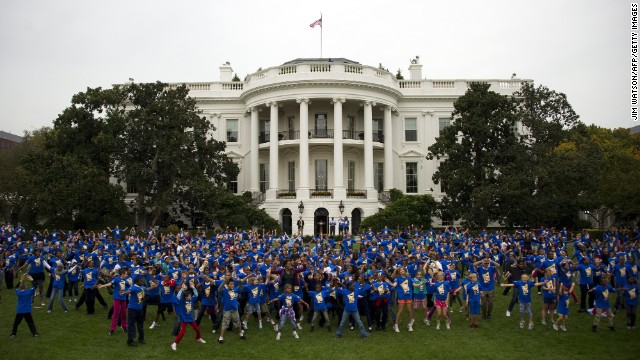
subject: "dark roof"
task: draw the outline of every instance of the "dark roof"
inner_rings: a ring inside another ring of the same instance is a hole
[[[359,65],[360,63],[344,58],[299,58],[284,63],[283,65],[288,65],[304,63],[311,62],[328,62],[335,63],[348,64]]]
[[[635,127],[630,128],[630,134],[635,134],[640,133],[640,125],[636,125],[638,126],[633,126]]]
[[[8,132],[0,131],[0,138],[3,139],[18,143],[21,143],[23,140],[24,139],[20,136],[9,133]]]

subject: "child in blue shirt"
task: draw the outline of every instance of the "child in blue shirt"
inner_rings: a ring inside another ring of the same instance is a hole
[[[257,313],[258,321],[259,325],[259,329],[262,329],[262,321],[260,301],[261,301],[261,293],[265,291],[267,285],[263,284],[258,284],[258,280],[253,273],[245,279],[250,283],[243,287],[243,290],[248,293],[248,297],[244,312],[243,328],[247,330],[248,324],[247,324],[249,316],[254,313]],[[270,269],[268,269],[267,274],[269,277],[270,273]]]
[[[15,337],[17,333],[17,328],[24,318],[25,319],[34,337],[40,336],[39,335],[32,317],[32,300],[35,294],[35,285],[29,288],[25,280],[33,282],[33,278],[29,275],[25,274],[21,277],[18,287],[16,289],[16,293],[18,297],[16,313],[10,337]]]
[[[481,292],[480,287],[478,281],[478,275],[472,272],[469,276],[470,282],[465,285],[465,290],[467,295],[466,302],[466,306],[469,312],[469,318],[471,322],[470,327],[473,328],[479,328],[478,321],[481,310]]]
[[[338,292],[342,297],[344,302],[344,309],[340,323],[336,332],[336,337],[339,338],[343,335],[344,328],[350,316],[354,318],[362,337],[367,339],[368,334],[360,318],[357,305],[358,297],[365,294],[371,287],[370,283],[363,287],[356,289],[355,283],[349,282],[346,288],[339,289]]]
[[[201,337],[200,330],[194,319],[194,309],[198,294],[196,288],[187,288],[187,284],[183,281],[181,289],[178,294],[179,307],[181,308],[180,315],[179,315],[181,323],[180,331],[174,341],[171,345],[171,349],[175,351],[177,350],[177,345],[182,339],[186,331],[187,325],[190,325],[196,332],[196,342],[203,344],[207,342]]]
[[[227,278],[219,289],[222,296],[223,315],[221,327],[221,332],[218,341],[220,344],[224,344],[224,335],[230,323],[233,323],[233,327],[239,329],[239,335],[241,340],[246,340],[243,329],[242,329],[238,310],[239,306],[239,298],[241,287],[235,287],[234,280]]]
[[[553,325],[554,330],[558,330],[567,331],[566,327],[566,323],[570,312],[569,307],[572,291],[573,293],[574,284],[572,283],[570,287],[562,285],[561,292],[558,299],[558,305],[557,312],[559,316],[555,323]]]
[[[299,303],[303,304],[308,307],[309,305],[297,295],[292,293],[293,288],[290,284],[286,284],[284,288],[284,293],[278,297],[271,300],[270,303],[278,301],[282,306],[279,313],[280,317],[280,322],[277,328],[276,340],[280,340],[281,336],[281,332],[285,324],[287,319],[290,321],[293,328],[294,329],[293,334],[294,338],[298,339],[299,337],[296,331],[297,326],[296,321],[294,306]]]
[[[624,297],[625,295],[624,303],[626,308],[627,314],[627,329],[635,329],[636,315],[638,304],[638,291],[639,293],[638,281],[632,274],[628,275],[626,285],[624,289]]]
[[[328,315],[326,298],[330,297],[329,296],[329,290],[322,290],[322,284],[319,282],[316,283],[315,291],[308,291],[309,296],[313,301],[313,310],[314,312],[311,320],[310,331],[313,332],[318,318],[322,315],[327,323],[327,327],[328,331],[331,331],[331,327],[330,320]],[[304,286],[307,286],[306,281]]]
[[[502,287],[515,287],[518,292],[518,300],[520,312],[520,328],[524,329],[525,322],[524,317],[526,312],[529,316],[529,324],[528,329],[530,330],[534,329],[533,314],[531,307],[531,290],[537,286],[540,286],[544,284],[543,282],[536,283],[530,280],[529,275],[525,274],[521,274],[521,280],[515,281],[511,284],[501,284]]]
[[[600,278],[600,285],[595,286],[591,291],[595,294],[595,307],[593,311],[594,319],[592,327],[592,331],[596,332],[600,320],[600,316],[597,311],[600,310],[600,313],[605,313],[608,319],[608,326],[610,330],[615,331],[613,319],[613,314],[611,310],[610,305],[609,295],[616,292],[615,288],[608,284],[608,279],[605,275]]]

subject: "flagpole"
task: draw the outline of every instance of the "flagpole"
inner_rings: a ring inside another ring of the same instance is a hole
[[[320,58],[322,58],[322,49],[323,35],[323,31],[322,16],[322,12],[321,14],[320,21],[321,33],[320,50]]]

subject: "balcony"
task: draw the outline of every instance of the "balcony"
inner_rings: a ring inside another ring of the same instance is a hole
[[[334,136],[334,130],[332,129],[315,129],[309,131],[309,138],[312,139],[332,139]]]
[[[334,139],[334,129],[315,129],[308,131],[308,139]],[[278,140],[281,141],[300,140],[300,130],[286,130],[278,133]],[[364,141],[364,132],[359,130],[342,130],[342,139]],[[384,135],[383,131],[373,131],[372,136],[372,140],[375,142],[384,143]],[[261,132],[259,135],[259,144],[268,143],[270,142],[270,132]]]
[[[296,191],[286,190],[285,190],[280,189],[276,190],[276,198],[281,199],[295,199],[296,197]]]
[[[312,189],[310,193],[310,197],[313,198],[333,198],[333,189]]]
[[[367,194],[366,190],[362,189],[347,189],[347,190],[346,194],[347,198],[358,198],[365,199],[367,198]]]

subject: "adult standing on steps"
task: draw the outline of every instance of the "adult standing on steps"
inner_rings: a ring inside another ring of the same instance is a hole
[[[298,231],[298,235],[302,235],[305,223],[301,216],[297,222]]]

